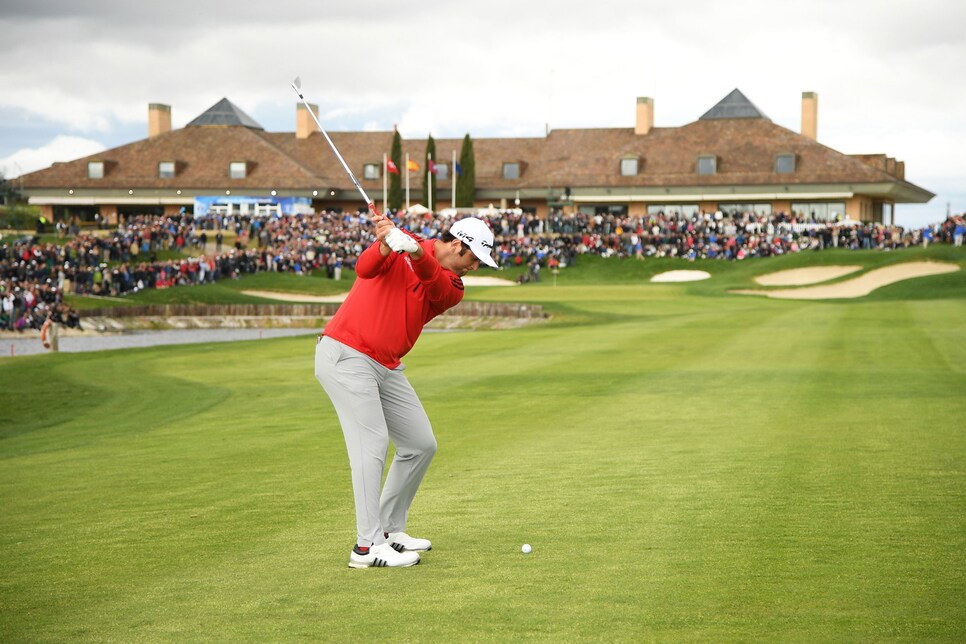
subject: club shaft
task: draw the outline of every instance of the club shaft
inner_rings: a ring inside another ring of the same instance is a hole
[[[364,199],[369,209],[375,215],[379,215],[374,203],[362,187],[324,128],[313,110],[306,100],[298,87],[293,82],[292,86],[329,145],[349,177]]]

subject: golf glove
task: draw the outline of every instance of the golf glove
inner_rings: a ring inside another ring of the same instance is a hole
[[[411,237],[398,228],[394,228],[385,236],[385,242],[393,252],[403,252],[412,253],[418,251],[419,246],[415,239]]]

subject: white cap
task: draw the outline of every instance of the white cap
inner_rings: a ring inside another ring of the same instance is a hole
[[[449,233],[467,245],[481,262],[493,268],[498,268],[497,264],[493,259],[491,255],[494,245],[494,235],[485,222],[480,219],[472,217],[467,217],[457,221],[449,228]]]

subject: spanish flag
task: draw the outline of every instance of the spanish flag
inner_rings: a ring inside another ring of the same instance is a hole
[[[420,167],[416,162],[410,159],[407,163],[407,170],[411,172],[415,172],[419,171]]]

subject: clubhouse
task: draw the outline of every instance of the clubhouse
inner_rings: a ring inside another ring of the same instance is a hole
[[[844,154],[817,142],[818,97],[814,92],[803,92],[801,133],[776,125],[736,89],[693,122],[677,127],[654,127],[654,99],[637,98],[634,128],[555,129],[533,138],[474,138],[475,208],[514,209],[545,219],[552,211],[639,216],[661,212],[688,216],[702,212],[773,214],[787,213],[801,220],[829,221],[840,219],[892,224],[896,203],[927,203],[934,194],[905,180],[904,163],[884,154]],[[365,209],[364,201],[318,130],[305,105],[296,105],[295,132],[267,132],[226,97],[182,128],[172,130],[170,105],[148,105],[148,138],[22,176],[23,195],[50,221],[73,220],[114,224],[121,215],[190,213],[257,215]],[[374,132],[332,132],[328,133],[369,196],[382,210],[387,182],[385,157],[391,150],[394,131]],[[437,158],[432,196],[423,193],[423,172],[412,172],[404,208],[420,203],[440,212],[452,204],[454,160],[459,158],[463,139],[435,139]],[[402,154],[425,168],[426,139],[402,139]]]

